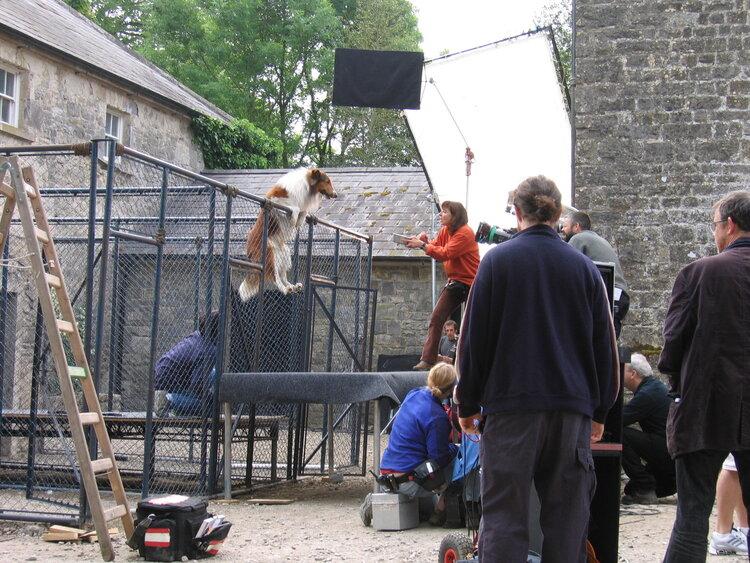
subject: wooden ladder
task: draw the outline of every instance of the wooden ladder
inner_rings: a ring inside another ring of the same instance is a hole
[[[58,257],[31,166],[20,169],[17,157],[0,158],[0,190],[5,200],[0,226],[0,257],[8,238],[14,209],[18,209],[49,341],[68,418],[71,436],[74,442],[83,481],[103,559],[110,562],[115,558],[107,522],[121,519],[127,539],[133,534],[134,524],[99,402]],[[117,504],[113,508],[104,509],[97,483],[97,475],[107,475]],[[93,461],[90,457],[83,426],[94,427],[102,457]],[[78,379],[82,388],[87,412],[80,412],[71,378]],[[67,337],[75,364],[69,366],[63,343],[63,336]],[[57,318],[51,290],[55,291],[61,318]],[[10,172],[10,183],[5,182],[6,171]]]

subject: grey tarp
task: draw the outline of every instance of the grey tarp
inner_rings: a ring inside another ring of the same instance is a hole
[[[399,404],[410,390],[426,384],[427,372],[364,372],[342,373],[311,373],[224,373],[219,387],[219,401],[234,403],[301,403],[346,404],[363,402],[387,397],[395,404]]]

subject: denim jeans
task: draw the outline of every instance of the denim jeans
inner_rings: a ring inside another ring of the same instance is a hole
[[[664,563],[702,563],[706,561],[709,518],[714,502],[716,490],[716,483],[723,461],[730,452],[718,450],[703,450],[679,456],[675,459],[678,501],[676,517],[669,543],[664,559]],[[750,500],[750,450],[733,452],[737,467],[745,504]]]

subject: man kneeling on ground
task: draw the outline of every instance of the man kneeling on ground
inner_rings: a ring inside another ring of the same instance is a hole
[[[625,487],[622,504],[648,504],[655,503],[657,498],[671,495],[676,492],[675,465],[667,450],[666,437],[666,423],[670,402],[665,385],[652,375],[652,369],[645,357],[640,354],[633,354],[630,363],[625,363],[624,374],[624,386],[634,394],[632,398],[623,408],[623,443],[622,466],[630,480]],[[640,424],[640,430],[630,425]]]

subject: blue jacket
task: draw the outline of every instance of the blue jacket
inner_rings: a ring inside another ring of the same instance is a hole
[[[613,338],[607,294],[600,273],[591,260],[563,241],[550,226],[536,225],[520,232],[511,239],[490,250],[482,261],[470,295],[460,337],[458,394],[460,416],[467,417],[479,412],[481,406],[485,413],[513,413],[557,410],[580,413],[602,423],[617,395],[619,381],[613,365]]]
[[[215,364],[216,347],[202,336],[199,331],[195,331],[178,343],[159,359],[155,368],[156,377],[155,382],[156,388],[171,392],[183,393],[194,396],[204,395],[203,385],[209,380],[209,375]]]
[[[455,456],[457,448],[450,441],[450,422],[438,399],[434,398],[427,387],[411,390],[400,406],[392,428],[388,445],[383,454],[380,468],[400,472],[408,473],[428,459],[434,460],[441,467],[447,466]]]

